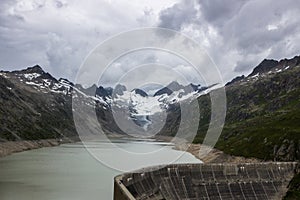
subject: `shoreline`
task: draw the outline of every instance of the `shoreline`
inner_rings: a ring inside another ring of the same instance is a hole
[[[193,155],[204,163],[255,163],[264,162],[256,158],[247,158],[240,156],[236,156],[225,154],[224,152],[217,149],[213,148],[209,151],[209,153],[203,155],[199,155],[200,149],[204,147],[204,152],[207,147],[205,147],[200,144],[191,144],[188,143],[184,144],[176,144],[174,149],[191,153]]]
[[[40,140],[30,140],[14,141],[10,141],[0,142],[0,158],[2,158],[13,154],[16,153],[32,150],[41,148],[46,147],[53,147],[58,146],[65,143],[69,143],[76,142],[76,140],[74,139],[66,139],[62,140],[54,139],[44,139]]]
[[[64,138],[63,140],[57,139],[51,139],[31,140],[10,141],[6,141],[0,142],[0,158],[2,158],[11,155],[15,153],[19,153],[21,152],[28,151],[45,147],[53,147],[68,143],[75,143],[81,141],[81,139],[76,137],[71,137],[73,138]],[[108,138],[111,139],[129,139],[129,138],[116,134],[109,134]]]
[[[12,154],[17,153],[23,152],[46,147],[53,147],[68,143],[75,143],[81,141],[81,139],[76,137],[72,137],[74,138],[64,138],[63,140],[57,139],[51,139],[31,140],[10,141],[6,141],[0,142],[0,158],[1,158],[12,155]],[[124,138],[124,136],[116,134],[109,134],[108,138],[113,139],[117,139]]]
[[[225,154],[224,152],[217,149],[213,148],[212,149],[201,144],[196,144],[190,143],[183,139],[179,138],[175,138],[167,136],[157,136],[156,138],[158,141],[173,142],[175,146],[174,147],[175,150],[184,151],[191,153],[191,154],[204,163],[254,163],[263,162],[262,160],[255,158],[247,158],[240,156],[236,156]],[[199,154],[201,148],[203,154]],[[209,153],[205,153],[205,151],[209,151]]]
[[[194,144],[190,143],[183,139],[179,138],[175,138],[167,136],[156,136],[154,139],[161,142],[170,142],[174,143],[173,149],[181,151],[185,151],[190,153],[196,158],[200,160],[204,163],[253,163],[262,162],[261,160],[254,158],[247,158],[239,156],[234,156],[226,154],[223,152],[214,148],[210,150],[210,152],[206,154],[200,155],[199,152],[201,147],[205,152],[205,146],[198,144]],[[0,142],[0,158],[11,155],[17,153],[45,147],[53,147],[58,146],[65,143],[73,143],[79,140],[75,138],[71,139],[69,138],[62,141],[55,139],[32,140],[16,141],[10,141]],[[114,138],[121,138],[119,137],[111,136]]]

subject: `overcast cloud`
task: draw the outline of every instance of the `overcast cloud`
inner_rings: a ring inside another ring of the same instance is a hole
[[[198,10],[190,12],[190,8],[186,4],[187,0],[182,1],[161,12],[159,26],[167,28],[174,28],[194,38],[205,47],[208,53],[212,58],[221,70],[225,80],[228,80],[234,76],[242,73],[247,75],[263,58],[271,58],[278,59],[288,57],[292,57],[300,54],[300,8],[298,0],[277,1],[267,0],[251,0],[247,1],[243,0],[201,0],[195,1],[194,7]],[[181,13],[186,13],[183,17]]]
[[[140,0],[129,1],[125,0],[88,0],[84,1],[78,0],[69,1],[65,0],[0,0],[0,63],[1,69],[10,70],[23,68],[37,64],[41,65],[44,69],[57,77],[65,77],[73,80],[79,67],[87,55],[96,45],[115,34],[137,28],[155,26],[173,29],[181,32],[191,37],[201,44],[219,68],[225,82],[237,75],[248,74],[263,58],[272,58],[277,59],[296,56],[300,54],[300,8],[298,0],[273,1],[269,0],[177,0],[152,1]],[[125,65],[120,64],[115,66],[115,73],[110,73],[114,76],[124,72],[122,66],[129,67]],[[137,57],[149,62],[157,60],[156,55]],[[189,67],[181,64],[183,70],[187,75]]]

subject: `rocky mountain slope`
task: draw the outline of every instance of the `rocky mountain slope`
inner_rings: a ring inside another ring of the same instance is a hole
[[[227,113],[225,126],[216,147],[221,150],[229,154],[248,157],[254,157],[266,160],[293,161],[300,160],[300,63],[300,55],[290,59],[284,59],[279,61],[269,60],[264,60],[255,68],[251,74],[246,77],[244,76],[239,77],[228,83],[226,87],[227,103]],[[208,126],[209,118],[207,118],[201,122],[200,121],[198,134],[194,141],[196,143],[202,142]],[[209,104],[209,95],[198,97],[199,104],[205,106],[202,110],[206,116],[210,116],[210,109],[206,109]]]
[[[63,85],[64,80],[58,81],[49,74],[44,72],[39,66],[35,66],[26,70],[10,72],[0,72],[0,99],[1,103],[0,110],[0,119],[1,123],[0,132],[0,136],[1,140],[39,139],[54,138],[62,137],[63,134],[68,135],[74,134],[74,129],[72,126],[72,116],[70,104],[71,99],[69,95],[71,91],[70,88]]]
[[[0,110],[0,119],[1,123],[0,132],[0,141],[30,140],[47,139],[53,138],[60,139],[72,137],[77,137],[76,129],[74,125],[72,109],[72,101],[80,100],[85,104],[96,107],[98,112],[99,121],[102,122],[104,127],[108,127],[112,131],[117,128],[111,121],[112,115],[107,109],[108,104],[104,101],[107,91],[100,87],[95,88],[94,96],[87,93],[93,92],[93,86],[84,92],[80,89],[84,90],[80,85],[74,86],[74,84],[65,79],[57,79],[53,77],[48,73],[44,72],[40,66],[35,66],[19,71],[14,71],[10,72],[4,71],[0,71],[0,99],[1,103]],[[91,120],[91,125],[98,122]],[[87,129],[87,131],[92,131],[97,132],[97,130],[91,130]],[[82,118],[88,117],[83,115]],[[78,98],[83,96],[86,98]]]

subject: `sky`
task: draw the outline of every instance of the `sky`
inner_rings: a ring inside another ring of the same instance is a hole
[[[60,0],[0,0],[0,70],[10,70],[21,69],[38,64],[46,71],[58,78],[63,77],[73,81],[86,57],[97,45],[111,37],[122,32],[145,27],[158,27],[171,29],[182,33],[191,38],[201,45],[218,68],[225,83],[238,75],[246,75],[265,58],[279,59],[284,58],[290,58],[300,54],[300,8],[298,0],[275,1],[271,0],[192,0],[153,0],[149,1],[143,0]],[[131,61],[127,59],[124,65],[115,65],[110,74],[113,76],[123,73]],[[134,55],[132,61],[142,59],[146,61],[158,59],[156,55],[144,57]],[[187,66],[178,62],[175,68],[180,68],[187,75],[192,73]],[[107,77],[108,83],[111,77]]]

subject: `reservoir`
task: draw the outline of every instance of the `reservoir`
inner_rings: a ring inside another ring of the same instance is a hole
[[[96,141],[85,143],[85,146],[81,143],[65,144],[56,147],[44,148],[18,153],[0,159],[0,200],[34,200],[38,199],[49,200],[109,200],[113,198],[113,177],[124,172],[139,169],[148,166],[175,163],[198,163],[202,162],[189,153],[174,150],[171,143],[151,141],[114,140],[112,145],[102,141]],[[93,151],[88,151],[86,147]],[[126,152],[126,154],[119,153]]]

